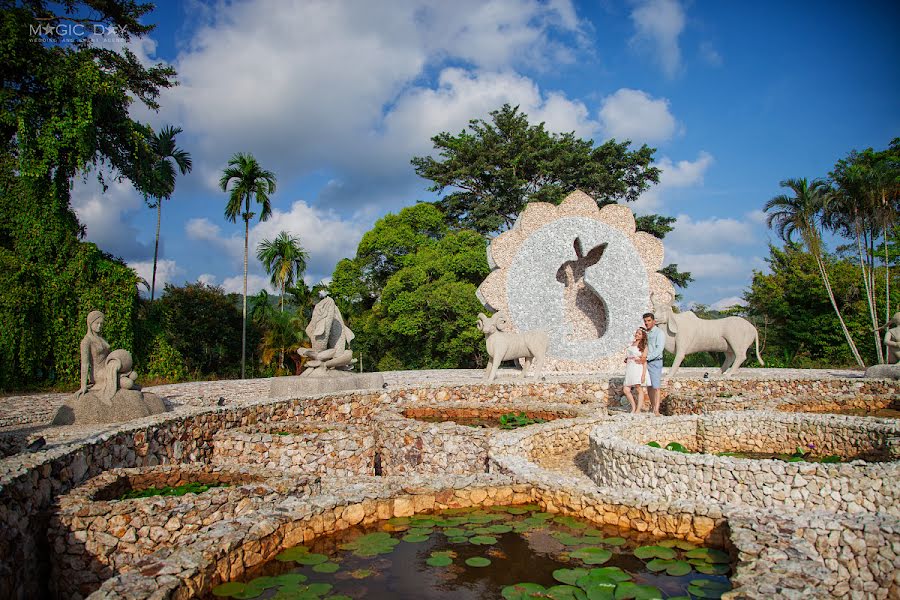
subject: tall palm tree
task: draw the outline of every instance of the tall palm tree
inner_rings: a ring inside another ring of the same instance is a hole
[[[780,187],[791,189],[793,196],[784,194],[776,196],[765,202],[764,211],[768,213],[767,223],[770,228],[774,228],[781,239],[789,243],[795,233],[799,235],[815,259],[831,303],[837,315],[843,332],[854,357],[860,367],[865,367],[837,305],[822,255],[822,243],[821,234],[818,227],[829,189],[825,182],[818,180],[809,183],[805,177],[800,179],[790,179],[780,182]]]
[[[155,278],[157,270],[158,255],[161,221],[161,207],[163,199],[169,199],[174,191],[176,174],[175,166],[179,169],[183,175],[192,170],[192,160],[189,153],[176,146],[175,136],[183,131],[180,127],[166,126],[158,132],[152,134],[149,140],[149,144],[152,154],[152,161],[150,173],[151,181],[151,194],[148,200],[149,208],[157,208],[157,220],[152,278],[151,279],[151,302],[155,295]]]
[[[271,275],[271,283],[281,290],[280,304],[282,313],[284,310],[284,302],[285,288],[294,284],[302,275],[306,268],[309,255],[303,248],[298,237],[291,236],[283,230],[274,240],[263,240],[259,245],[257,251],[257,258],[262,262],[267,273]]]
[[[245,228],[242,346],[241,377],[245,379],[247,302],[249,223],[255,213],[251,212],[251,198],[260,204],[260,221],[266,221],[271,215],[271,207],[269,195],[274,193],[276,188],[276,176],[270,171],[262,169],[256,159],[250,154],[237,153],[230,160],[220,179],[220,188],[227,192],[230,184],[234,181],[224,215],[228,221],[234,223],[239,215],[244,220]]]

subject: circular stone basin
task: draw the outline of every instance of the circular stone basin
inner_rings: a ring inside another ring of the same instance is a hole
[[[581,416],[581,412],[574,410],[545,410],[505,408],[491,408],[478,406],[476,407],[434,407],[408,408],[402,411],[402,415],[407,418],[433,423],[453,422],[459,425],[482,428],[514,429],[532,424],[550,421],[562,418],[571,418]]]
[[[221,430],[214,435],[212,460],[213,464],[232,464],[282,470],[296,474],[342,476],[375,475],[376,440],[371,427],[334,423],[284,421],[258,424],[235,429]]]
[[[368,527],[353,527],[280,552],[273,561],[248,571],[240,581],[217,585],[206,598],[288,597],[307,598],[397,598],[475,600],[486,598],[612,598],[615,592],[620,598],[701,595],[701,590],[728,591],[732,557],[723,550],[698,547],[682,540],[656,538],[630,530],[600,525],[584,519],[545,512],[537,504],[448,510],[433,514],[420,514],[377,522]]]
[[[318,483],[296,478],[286,479],[276,472],[227,466],[190,465],[168,465],[155,467],[111,470],[89,480],[61,498],[48,526],[54,576],[50,583],[58,598],[85,597],[98,588],[102,582],[124,567],[136,564],[143,557],[165,547],[175,547],[184,539],[189,539],[202,528],[221,521],[235,518],[266,506],[274,495],[292,494],[303,495],[318,491]],[[189,483],[218,485],[200,494],[164,495],[122,500],[127,493],[152,488],[177,487]]]
[[[626,418],[598,426],[591,432],[588,471],[595,482],[602,486],[640,486],[670,499],[698,496],[724,503],[747,504],[765,507],[783,505],[814,509],[900,513],[900,465],[896,462],[866,462],[858,460],[848,463],[785,462],[781,460],[758,460],[718,455],[722,453],[760,453],[791,454],[798,448],[813,448],[819,456],[836,455],[849,459],[864,459],[872,461],[895,461],[900,447],[900,423],[829,415],[796,414],[762,411],[735,411],[699,415],[659,418]],[[697,455],[646,446],[650,442],[656,442],[663,447],[672,442],[680,444]]]

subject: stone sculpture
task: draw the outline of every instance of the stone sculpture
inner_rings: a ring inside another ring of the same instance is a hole
[[[613,203],[599,208],[596,200],[577,190],[569,195],[558,205],[536,202],[528,204],[512,228],[493,239],[488,249],[488,262],[492,271],[477,289],[478,298],[490,312],[503,312],[508,321],[508,332],[527,331],[546,331],[549,341],[545,364],[545,370],[565,372],[617,372],[622,368],[621,349],[629,344],[643,313],[650,310],[650,293],[674,293],[673,284],[658,270],[663,266],[664,250],[661,240],[647,233],[637,231],[633,214],[627,206]]]
[[[672,310],[673,294],[652,295],[656,321],[666,335],[665,349],[676,356],[668,374],[671,377],[675,375],[686,355],[699,352],[725,352],[725,358],[720,371],[727,375],[734,375],[746,359],[748,349],[755,344],[756,357],[760,365],[764,364],[759,354],[758,333],[754,325],[744,318],[734,316],[717,319],[701,319],[691,311],[676,313]]]
[[[511,333],[507,331],[508,325],[508,320],[504,314],[498,312],[489,318],[481,312],[478,316],[477,328],[485,334],[487,349],[490,359],[485,371],[485,375],[488,380],[494,380],[501,362],[505,360],[518,360],[522,368],[523,376],[533,375],[538,376],[542,371],[549,342],[548,334],[544,331],[531,331],[519,333]]]
[[[164,402],[154,394],[140,391],[131,353],[124,349],[110,350],[110,346],[101,335],[104,319],[103,312],[93,311],[87,315],[87,331],[80,345],[81,367],[80,389],[59,409],[53,421],[55,425],[111,423],[125,421],[167,411]]]
[[[342,316],[333,299],[324,295],[314,308],[310,321],[305,330],[311,344],[311,348],[298,348],[297,353],[309,359],[300,377],[323,377],[343,375],[352,368],[352,364],[356,362],[348,345],[355,337],[352,331],[344,324]]]
[[[884,343],[886,347],[886,363],[891,365],[900,363],[900,312],[896,312],[888,323],[888,328],[884,336]]]
[[[332,298],[323,293],[320,300],[314,308],[310,321],[305,330],[311,344],[311,348],[299,348],[296,353],[307,359],[304,371],[298,376],[278,377],[272,378],[270,389],[270,397],[278,397],[294,395],[306,395],[350,390],[369,389],[380,389],[384,384],[383,376],[379,373],[352,373],[353,364],[357,362],[348,346],[355,336],[344,322],[340,311]]]

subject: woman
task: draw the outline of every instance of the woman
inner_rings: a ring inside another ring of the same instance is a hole
[[[631,414],[639,413],[646,395],[646,387],[648,383],[646,359],[647,353],[647,334],[645,328],[638,328],[635,333],[633,343],[626,350],[626,368],[623,391],[631,405]],[[631,389],[634,385],[638,387],[638,401],[636,402]]]

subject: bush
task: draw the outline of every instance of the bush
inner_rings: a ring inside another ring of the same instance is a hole
[[[170,382],[185,381],[188,377],[188,372],[182,354],[168,343],[162,335],[155,340],[145,372],[146,378],[160,379]]]

